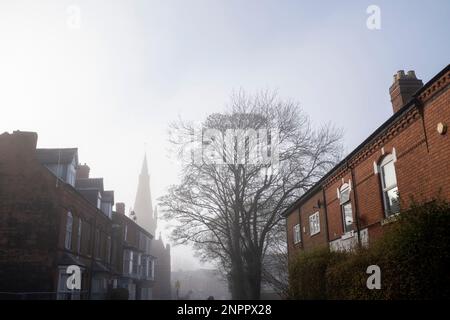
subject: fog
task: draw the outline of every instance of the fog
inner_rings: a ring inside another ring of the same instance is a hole
[[[18,130],[38,132],[38,147],[79,147],[80,162],[89,164],[93,177],[104,177],[106,188],[114,190],[116,201],[125,202],[128,208],[133,205],[141,165],[145,152],[148,158],[153,202],[165,193],[167,186],[178,182],[179,169],[176,159],[168,154],[167,125],[178,117],[201,121],[207,114],[222,110],[233,90],[276,89],[280,96],[299,101],[314,123],[332,122],[338,127],[344,127],[346,147],[349,152],[392,114],[388,91],[394,72],[399,69],[414,69],[420,78],[427,80],[447,63],[450,44],[444,44],[447,28],[448,1],[435,1],[433,6],[425,6],[413,1],[378,1],[382,15],[382,29],[375,31],[367,30],[366,23],[368,2],[353,1],[315,5],[286,0],[282,5],[271,1],[34,1],[13,1],[0,2],[0,132]],[[172,255],[172,270],[212,267],[200,263],[187,248],[174,248]],[[166,240],[169,235],[169,222],[160,223],[159,230]],[[428,23],[413,23],[425,15],[436,17]]]

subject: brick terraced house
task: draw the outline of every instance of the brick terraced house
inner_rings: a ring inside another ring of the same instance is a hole
[[[104,190],[103,179],[89,177],[89,166],[78,164],[78,152],[76,148],[68,149],[37,149],[37,133],[16,131],[11,134],[6,133],[0,134],[0,297],[4,299],[107,299],[114,288],[127,288],[129,299],[150,299],[153,276],[153,258],[150,253],[150,243],[153,236],[124,215],[124,204],[118,204],[119,212],[114,212],[114,191]],[[81,271],[81,290],[69,290],[66,284],[68,276],[67,266],[78,266]],[[132,278],[133,285],[124,280]]]
[[[302,250],[308,250],[322,246],[328,246],[333,250],[348,250],[358,245],[367,245],[381,234],[390,222],[394,221],[400,207],[408,207],[412,201],[423,202],[439,197],[450,201],[450,140],[448,129],[450,122],[450,64],[424,85],[416,76],[414,71],[399,71],[394,76],[394,81],[389,90],[394,114],[362,143],[305,193],[283,213],[287,223],[288,252],[290,256]]]
[[[118,247],[113,253],[117,255],[113,259],[114,283],[114,287],[124,288],[128,289],[130,300],[148,300],[153,299],[153,291],[155,276],[155,262],[156,258],[151,250],[151,244],[155,241],[153,235],[148,232],[137,224],[130,218],[125,215],[125,203],[116,203],[116,210],[113,214],[113,233],[115,241]]]

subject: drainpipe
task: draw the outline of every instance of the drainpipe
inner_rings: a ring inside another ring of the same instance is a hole
[[[328,219],[327,202],[326,200],[325,189],[323,186],[321,186],[323,199],[324,205],[325,223],[326,236],[326,240],[329,247],[329,234]]]
[[[355,209],[355,215],[357,232],[358,244],[358,245],[361,249],[361,241],[360,234],[359,215],[359,211],[357,195],[356,188],[356,183],[355,179],[354,170],[351,166],[350,168],[352,180],[352,188],[354,197]]]
[[[414,104],[416,105],[420,115],[423,132],[424,137],[427,150],[428,154],[429,152],[429,143],[426,128],[425,122],[424,107],[423,103],[417,98],[414,98]]]

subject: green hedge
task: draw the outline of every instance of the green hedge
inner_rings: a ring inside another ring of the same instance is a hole
[[[384,235],[367,249],[359,249],[352,252],[341,253],[331,252],[325,248],[305,253],[301,253],[290,262],[290,298],[297,299],[450,299],[450,204],[440,201],[434,201],[423,205],[414,205],[407,211],[401,213],[395,222],[387,226]],[[366,270],[369,265],[378,265],[381,270],[381,290],[369,290],[366,285],[367,277]]]

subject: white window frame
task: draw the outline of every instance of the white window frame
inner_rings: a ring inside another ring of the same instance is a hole
[[[309,220],[310,236],[320,233],[320,220],[319,211],[317,211],[309,216]]]
[[[68,165],[67,164],[66,181],[67,183],[73,186],[75,186],[76,175],[76,171],[74,163],[72,163]]]
[[[339,191],[340,193],[340,207],[341,211],[342,223],[344,233],[348,233],[352,231],[353,231],[354,226],[353,225],[354,221],[353,214],[353,208],[351,200],[351,187],[349,183],[344,183],[341,187]],[[344,207],[346,206],[350,206],[350,208],[352,216],[352,223],[350,227],[350,229],[348,229],[346,221],[345,211]],[[343,195],[348,192],[348,197],[343,197]]]
[[[294,225],[293,228],[293,238],[294,244],[302,243],[301,242],[301,230],[299,222],[298,224]]]
[[[102,199],[100,191],[97,196],[97,208],[101,210],[102,203]]]
[[[382,188],[383,201],[384,213],[386,217],[389,217],[394,215],[398,213],[400,211],[392,212],[391,213],[390,207],[388,204],[389,199],[387,195],[390,190],[397,188],[397,195],[398,193],[398,184],[397,180],[395,164],[396,160],[395,156],[393,154],[389,154],[384,157],[380,163],[379,168],[381,188]],[[386,187],[386,183],[383,168],[391,164],[392,164],[393,168],[395,183],[391,185],[387,186]]]
[[[73,223],[73,216],[70,210],[67,213],[66,224],[65,243],[65,249],[70,250],[71,250],[72,244]]]

